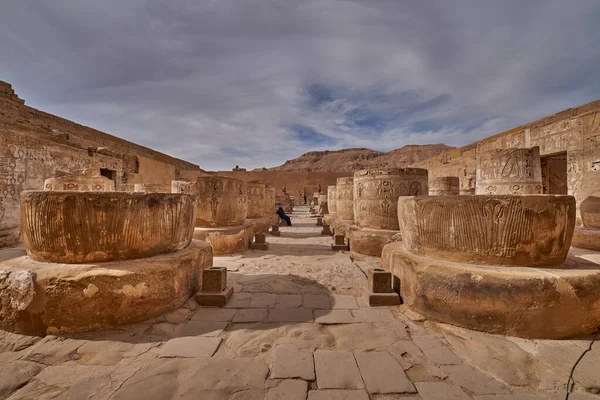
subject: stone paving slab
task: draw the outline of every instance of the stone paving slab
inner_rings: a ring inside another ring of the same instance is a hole
[[[295,346],[291,344],[282,344],[275,347],[271,377],[273,379],[279,379],[300,378],[309,381],[315,381],[314,363],[312,351],[300,350]]]
[[[385,308],[370,308],[366,309],[359,309],[351,310],[353,316],[356,322],[372,323],[375,322],[387,322],[395,320],[394,316],[389,309]]]
[[[247,309],[238,309],[233,318],[232,322],[238,323],[259,322],[263,322],[266,320],[268,311],[267,309],[257,309],[249,308]]]
[[[416,389],[405,373],[403,369],[393,357],[388,352],[362,352],[354,354],[362,376],[369,393],[374,394],[403,393],[416,393]]]
[[[449,365],[441,367],[444,372],[446,372],[452,381],[473,394],[481,395],[486,394],[496,394],[509,393],[510,391],[505,385],[488,375],[472,367],[465,365]]]
[[[311,309],[301,308],[296,308],[292,309],[272,309],[268,310],[268,322],[313,322],[313,312]]]
[[[350,310],[314,310],[314,319],[316,323],[323,324],[349,324],[355,322],[354,318],[350,312]]]
[[[160,357],[165,358],[181,357],[184,358],[193,358],[197,357],[202,358],[207,358],[212,356],[218,348],[221,342],[221,338],[207,337],[183,337],[179,338],[171,339],[160,348]]]
[[[336,295],[334,294],[329,296],[332,309],[355,309],[359,308],[356,300],[354,296],[344,295]]]
[[[303,295],[303,307],[307,308],[318,309],[331,309],[330,297],[326,295]]]
[[[369,400],[369,395],[363,390],[312,390],[308,392],[308,400]]]
[[[231,321],[237,310],[232,309],[216,308],[209,308],[201,307],[192,315],[191,320],[194,321],[217,321],[222,322],[227,321]]]
[[[419,347],[426,357],[430,359],[434,363],[440,365],[444,365],[461,364],[462,362],[455,354],[444,345],[442,343],[435,335],[421,335],[419,336],[413,336],[412,338],[415,344]]]
[[[228,325],[228,322],[210,321],[189,321],[181,325],[179,332],[178,331],[179,336],[200,336],[215,337],[220,335]]]
[[[253,295],[250,293],[241,293],[236,291],[225,307],[226,308],[248,308],[252,300]]]
[[[253,308],[270,308],[274,307],[276,299],[276,295],[269,293],[254,293],[251,301],[248,307]]]
[[[432,382],[421,382],[415,384],[415,385],[422,400],[470,400],[470,397],[462,390],[458,387],[444,383]]]
[[[343,352],[327,351],[317,350],[314,355],[318,389],[362,389],[365,387],[357,364],[352,352]]]
[[[285,295],[279,294],[276,298],[274,308],[281,308],[285,309],[290,308],[297,308],[302,306],[302,295]]]
[[[308,388],[307,382],[300,380],[282,380],[276,387],[269,389],[267,396],[267,400],[306,400]]]

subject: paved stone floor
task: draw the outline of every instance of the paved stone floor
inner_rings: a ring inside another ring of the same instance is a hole
[[[305,208],[300,206],[293,216],[294,227],[281,227],[282,237],[269,237],[269,251],[250,251],[241,256],[215,257],[215,265],[227,266],[235,294],[226,308],[202,308],[190,300],[183,308],[155,319],[109,331],[59,337],[34,338],[0,332],[0,399],[175,399],[226,400],[258,399],[277,400],[455,399],[500,400],[565,398],[565,386],[572,365],[589,344],[589,339],[558,341],[536,341],[496,336],[433,323],[400,306],[369,309],[360,295],[366,284],[365,269],[378,264],[378,259],[330,250],[331,237],[323,237]],[[600,359],[600,342],[583,359],[576,370],[574,392],[569,399],[600,399]]]

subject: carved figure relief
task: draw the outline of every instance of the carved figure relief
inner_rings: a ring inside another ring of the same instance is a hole
[[[422,191],[422,186],[420,182],[416,181],[415,181],[411,183],[409,190],[409,196],[414,196],[421,195]]]
[[[389,181],[382,181],[377,184],[376,189],[377,197],[379,198],[388,199],[393,197],[393,192],[394,192],[392,183]]]
[[[364,188],[364,186],[362,182],[359,182],[357,185],[357,195],[358,197],[362,197],[363,192]]]
[[[387,216],[389,215],[391,202],[390,201],[386,199],[381,202],[381,209],[383,214]]]

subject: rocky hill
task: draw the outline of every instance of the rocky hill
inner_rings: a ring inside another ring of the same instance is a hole
[[[331,172],[349,172],[371,167],[380,167],[384,168],[399,167],[406,167],[412,164],[439,154],[444,151],[453,148],[443,144],[432,144],[430,145],[408,145],[398,149],[387,152],[381,152],[363,148],[344,149],[335,151],[318,151],[306,153],[294,159],[286,161],[283,165],[271,168],[268,170],[281,171],[308,171]]]

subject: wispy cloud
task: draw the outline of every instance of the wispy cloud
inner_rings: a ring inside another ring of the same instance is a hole
[[[600,39],[600,5],[597,0],[545,0],[485,2],[475,0],[375,1],[310,0],[306,1],[226,0],[164,2],[155,0],[83,2],[75,0],[39,1],[25,0],[0,4],[0,79],[12,82],[20,95],[31,105],[199,164],[204,169],[228,169],[237,164],[249,168],[277,165],[310,149],[361,147],[388,150],[407,144],[440,143],[461,145],[560,110],[600,98],[600,53],[596,50]]]

